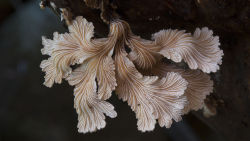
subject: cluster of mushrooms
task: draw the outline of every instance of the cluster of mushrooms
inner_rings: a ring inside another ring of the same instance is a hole
[[[121,99],[128,102],[128,104],[136,114],[138,130],[143,132],[153,130],[157,121],[161,127],[170,127],[173,121],[180,121],[182,115],[186,114],[191,110],[197,110],[203,108],[204,104],[204,100],[213,90],[213,81],[210,80],[208,73],[217,71],[222,61],[223,52],[219,47],[219,37],[213,36],[213,32],[207,28],[196,29],[193,35],[184,31],[174,30],[170,29],[166,30],[162,30],[152,35],[152,40],[143,39],[133,34],[127,22],[118,19],[111,22],[109,29],[109,34],[107,38],[94,38],[94,27],[92,23],[79,16],[68,27],[69,33],[60,34],[55,31],[53,40],[42,37],[42,43],[44,47],[42,50],[42,54],[51,56],[46,60],[42,61],[40,66],[45,73],[45,80],[44,84],[48,87],[52,87],[53,83],[61,83],[63,79],[67,80],[70,85],[75,86],[74,91],[74,106],[78,115],[78,131],[83,133],[96,131],[105,127],[105,115],[115,119],[117,115],[113,105],[106,101],[110,98],[113,91]],[[167,63],[161,60],[165,58],[169,59],[177,63],[183,61],[188,65],[190,69],[184,69],[172,63]],[[73,69],[74,64],[77,68]]]

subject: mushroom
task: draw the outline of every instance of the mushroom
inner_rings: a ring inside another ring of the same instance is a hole
[[[42,44],[45,47],[41,50],[42,54],[51,56],[46,60],[42,61],[41,67],[45,74],[45,85],[51,88],[54,83],[61,83],[63,79],[67,80],[71,86],[75,86],[74,91],[74,106],[78,114],[78,131],[83,133],[96,131],[106,126],[105,115],[113,118],[117,116],[113,105],[107,102],[114,90],[119,98],[128,103],[136,114],[138,130],[143,132],[153,130],[157,120],[161,127],[170,127],[173,120],[180,121],[182,115],[187,113],[191,110],[198,110],[204,106],[204,100],[212,91],[213,87],[213,83],[208,75],[204,73],[214,72],[218,70],[221,63],[223,52],[219,48],[219,42],[218,37],[212,36],[212,32],[206,28],[196,29],[193,36],[183,31],[173,30],[163,30],[154,34],[152,40],[145,40],[133,34],[127,22],[117,19],[111,22],[109,34],[107,38],[94,38],[94,25],[82,17],[77,17],[69,27],[69,33],[60,34],[55,31],[53,41],[42,36]],[[164,64],[161,60],[165,57],[176,62],[183,60],[188,64],[191,69],[201,69],[199,70],[184,70],[172,65]],[[131,50],[128,54],[125,48],[126,44]],[[78,64],[77,69],[72,69],[72,66]]]

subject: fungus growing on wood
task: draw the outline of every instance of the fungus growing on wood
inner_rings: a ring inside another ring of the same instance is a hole
[[[74,93],[74,106],[78,114],[78,131],[83,133],[92,132],[105,127],[105,115],[113,118],[117,115],[112,105],[106,101],[111,95],[113,90],[117,94],[119,98],[128,103],[136,114],[138,130],[143,131],[149,131],[153,130],[157,121],[161,127],[170,127],[173,120],[180,121],[182,115],[187,113],[191,110],[197,110],[203,107],[205,97],[211,93],[213,88],[213,83],[208,75],[202,72],[208,73],[217,71],[222,58],[223,52],[219,48],[219,40],[217,36],[213,36],[211,31],[206,28],[196,29],[194,35],[176,30],[163,30],[154,34],[152,40],[146,40],[134,35],[130,29],[129,24],[122,20],[117,19],[110,23],[109,34],[107,38],[94,38],[94,26],[85,19],[81,17],[77,17],[69,27],[69,33],[61,34],[55,32],[53,40],[43,37],[42,42],[44,46],[41,53],[51,56],[46,60],[42,61],[41,67],[45,74],[45,85],[50,87],[55,83],[61,83],[63,79],[67,80],[71,86],[75,86]],[[176,62],[185,61],[192,70],[184,70],[175,66],[163,63],[161,59],[165,57]],[[125,45],[130,48],[131,52],[126,52]],[[75,69],[71,69],[74,64],[80,65]]]

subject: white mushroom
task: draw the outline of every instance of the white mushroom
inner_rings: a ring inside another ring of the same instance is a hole
[[[66,79],[70,85],[75,86],[74,93],[74,106],[78,114],[78,131],[83,133],[92,132],[105,127],[105,115],[113,118],[117,116],[113,106],[104,100],[109,99],[114,89],[119,98],[128,103],[136,114],[138,129],[143,132],[153,130],[157,120],[161,127],[170,127],[173,120],[177,121],[181,120],[181,115],[188,113],[191,110],[198,110],[204,106],[204,100],[213,90],[213,83],[208,75],[204,73],[214,72],[218,70],[221,63],[223,52],[219,48],[219,41],[217,36],[213,37],[212,32],[206,28],[197,29],[193,35],[176,30],[163,30],[153,35],[153,40],[146,40],[134,35],[125,21],[117,20],[110,23],[110,32],[107,38],[93,38],[94,32],[94,26],[85,19],[81,17],[77,17],[69,27],[69,33],[59,34],[55,31],[53,41],[42,36],[42,42],[45,47],[41,50],[42,54],[51,56],[46,60],[42,61],[41,67],[45,74],[45,85],[50,87],[55,83],[61,83],[62,79]],[[183,60],[188,64],[191,69],[200,69],[204,72],[197,70],[184,70],[161,62],[163,56],[176,62]],[[125,44],[132,50],[129,54],[125,50]],[[73,70],[71,66],[79,63],[79,67]]]

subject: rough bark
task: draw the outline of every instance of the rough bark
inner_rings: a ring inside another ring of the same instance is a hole
[[[149,39],[151,34],[164,28],[166,29],[171,28],[184,29],[188,31],[192,31],[197,27],[201,27],[206,26],[213,30],[215,34],[220,35],[221,44],[224,54],[223,63],[219,72],[211,75],[215,83],[214,92],[210,95],[206,101],[209,106],[216,107],[217,114],[214,116],[206,119],[201,112],[194,112],[194,114],[227,139],[233,141],[238,140],[242,141],[250,139],[250,103],[250,97],[249,93],[250,89],[250,55],[250,0],[184,0],[100,0],[103,1],[103,5],[93,6],[86,6],[84,0],[43,0],[44,5],[50,6],[50,2],[54,2],[56,6],[56,14],[60,12],[59,8],[66,8],[72,13],[73,18],[79,15],[83,16],[89,21],[94,22],[96,34],[100,36],[107,34],[108,28],[107,23],[114,18],[120,17],[128,22],[135,34],[136,34]],[[89,7],[94,7],[94,9]]]

